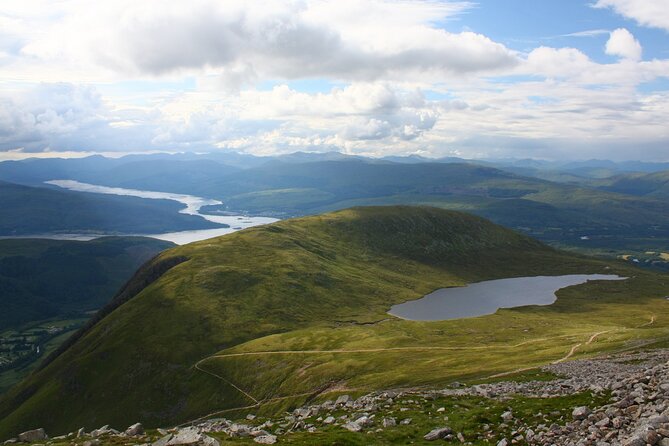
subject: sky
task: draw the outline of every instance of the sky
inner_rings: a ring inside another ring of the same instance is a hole
[[[307,151],[334,151],[367,156],[420,155],[429,157],[582,159],[669,161],[669,0],[490,0],[468,1],[410,0],[121,0],[92,2],[88,0],[1,0],[0,5],[0,160],[40,156],[78,156],[94,153],[118,156],[125,153],[234,151],[262,155]]]

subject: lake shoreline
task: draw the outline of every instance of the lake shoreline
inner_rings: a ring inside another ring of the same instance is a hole
[[[169,200],[179,202],[185,206],[178,213],[196,216],[220,226],[216,228],[198,229],[160,233],[106,233],[68,232],[7,236],[0,236],[0,239],[25,239],[38,238],[42,239],[87,241],[103,237],[146,237],[168,241],[181,245],[228,234],[251,227],[278,222],[277,218],[262,216],[253,216],[236,214],[230,215],[213,215],[200,212],[200,209],[209,206],[219,206],[224,204],[220,201],[213,199],[184,194],[151,191],[103,186],[80,182],[72,180],[48,180],[46,184],[73,191],[135,197],[146,199]]]
[[[557,299],[556,292],[566,287],[584,284],[591,280],[624,280],[628,278],[615,275],[593,274],[574,274],[557,276],[534,276],[498,279],[472,283],[462,286],[447,287],[438,289],[418,299],[391,306],[387,314],[407,321],[441,321],[483,316],[493,314],[500,309],[506,309],[532,305],[552,305]]]

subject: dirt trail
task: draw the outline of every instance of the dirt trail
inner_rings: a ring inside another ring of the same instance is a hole
[[[556,364],[561,363],[567,360],[573,356],[577,349],[583,345],[584,344],[580,343],[571,347],[571,348],[568,354],[562,358],[552,362],[552,364]]]
[[[614,330],[608,330],[599,332],[593,334],[586,343],[586,345],[588,345],[594,342],[598,336],[612,331]]]
[[[656,316],[654,315],[652,315],[650,321],[639,326],[638,328],[640,328],[652,325],[654,324],[656,320]]]
[[[204,369],[199,365],[204,361],[209,358],[206,358],[195,364],[194,368],[200,371],[215,377],[223,381],[237,390],[257,404],[259,401],[251,395],[228,380],[221,376],[210,371]]]

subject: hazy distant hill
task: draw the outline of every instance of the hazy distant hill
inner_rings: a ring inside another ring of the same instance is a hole
[[[288,215],[308,214],[360,205],[399,204],[424,204],[472,212],[509,227],[518,228],[543,240],[585,245],[600,236],[602,243],[618,244],[624,237],[669,237],[669,202],[651,198],[634,196],[520,176],[494,168],[468,164],[446,163],[372,163],[359,160],[300,163],[273,162],[210,182],[210,194],[219,197],[230,208],[252,212],[284,212]],[[589,236],[588,243],[581,240],[581,236]]]
[[[132,233],[146,234],[182,230],[212,228],[219,226],[199,217],[177,213],[184,205],[170,200],[153,200],[119,196],[75,192],[38,187],[32,187],[3,182],[0,183],[0,235],[25,235],[53,232]]]
[[[647,174],[631,174],[616,176],[602,181],[598,184],[601,189],[621,193],[661,199],[669,199],[669,170]]]
[[[639,245],[641,238],[651,242],[652,249],[669,249],[669,205],[660,192],[641,195],[628,188],[611,186],[607,180],[597,180],[592,176],[604,176],[630,168],[653,170],[662,165],[651,163],[616,163],[611,161],[551,162],[532,160],[501,160],[485,161],[485,165],[455,158],[431,160],[417,156],[374,159],[337,153],[298,153],[272,157],[260,157],[222,152],[213,154],[137,155],[111,160],[100,157],[91,157],[79,160],[27,160],[10,164],[0,162],[0,176],[37,180],[51,179],[55,176],[103,185],[185,193],[223,200],[226,210],[283,217],[311,214],[358,205],[403,204],[423,204],[472,212],[546,241],[584,248],[626,248]],[[611,190],[597,188],[609,185]]]

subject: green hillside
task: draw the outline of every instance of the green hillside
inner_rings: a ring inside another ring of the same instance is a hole
[[[184,206],[174,201],[166,200],[153,200],[130,197],[55,190],[49,188],[24,186],[0,181],[0,235],[30,235],[51,232],[133,233],[138,234],[149,234],[172,231],[214,228],[221,226],[196,216],[177,213]]]
[[[426,207],[359,208],[280,222],[172,249],[142,268],[106,311],[106,317],[80,335],[67,350],[0,399],[0,439],[38,425],[54,433],[107,424],[120,427],[139,420],[151,427],[178,423],[223,410],[273,411],[344,390],[351,392],[420,384],[440,385],[456,379],[471,379],[563,358],[577,342],[583,345],[577,354],[632,345],[636,342],[666,336],[669,310],[663,297],[668,292],[664,276],[559,252],[536,241],[470,215]],[[483,317],[430,323],[405,321],[389,317],[385,312],[394,304],[421,297],[437,288],[502,277],[603,272],[635,277],[620,282],[593,282],[561,291],[556,305],[505,310]],[[584,342],[596,332],[603,332],[599,343]]]

